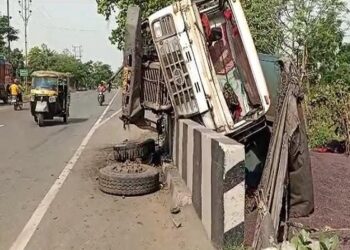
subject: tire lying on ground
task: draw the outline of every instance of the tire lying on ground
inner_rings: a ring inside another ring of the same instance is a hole
[[[124,162],[128,160],[133,161],[137,159],[141,159],[144,161],[148,159],[155,150],[155,141],[152,139],[148,139],[144,141],[128,141],[118,144],[114,146],[114,157],[116,161],[120,162]]]
[[[99,186],[100,190],[106,193],[110,194],[128,196],[133,196],[146,194],[157,191],[159,187],[159,172],[155,168],[148,165],[140,164],[133,164],[127,163],[121,164],[117,164],[109,165],[99,170]]]

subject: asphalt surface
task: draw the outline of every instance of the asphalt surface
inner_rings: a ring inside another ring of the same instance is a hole
[[[24,104],[24,110],[20,111],[14,111],[12,106],[5,106],[0,103],[0,243],[0,249],[8,249],[21,231],[33,212],[45,195],[68,161],[72,156],[89,130],[101,114],[105,110],[106,106],[98,106],[96,92],[90,91],[82,92],[72,93],[71,100],[71,110],[68,124],[63,124],[60,120],[48,123],[46,127],[39,127],[34,121],[29,110],[28,104]],[[112,112],[118,108],[120,102],[118,99],[109,112]],[[106,95],[106,103],[113,96],[114,92]]]
[[[175,227],[170,211],[171,201],[168,187],[155,193],[139,197],[121,197],[109,195],[100,191],[98,187],[98,170],[113,159],[112,145],[126,140],[149,138],[155,136],[148,130],[143,130],[131,125],[124,130],[123,125],[118,117],[121,105],[121,96],[119,92],[93,135],[89,132],[106,108],[97,106],[96,92],[81,92],[72,95],[71,118],[67,125],[56,122],[40,129],[34,122],[28,110],[15,112],[11,106],[0,106],[0,219],[0,250],[12,248],[14,242],[21,242],[22,229],[31,222],[39,204],[46,199],[48,192],[58,178],[62,171],[88,136],[90,139],[70,173],[55,197],[49,205],[40,222],[35,228],[26,245],[26,250],[69,249],[88,249],[155,250],[159,249],[178,250],[214,250],[205,233],[200,221],[191,206],[182,209],[175,219],[182,224],[179,228]],[[107,94],[107,103],[114,94]]]

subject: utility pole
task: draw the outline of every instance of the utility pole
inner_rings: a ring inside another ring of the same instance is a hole
[[[10,9],[9,0],[7,0],[7,12],[8,24],[8,28],[10,28],[10,18],[11,20],[10,13]],[[8,47],[10,53],[11,47],[10,40],[10,36],[8,34]]]
[[[30,8],[31,8],[32,0],[19,0],[18,2],[21,9],[20,11],[19,9],[19,13],[22,19],[23,19],[25,31],[25,66],[27,70],[28,68],[28,38],[27,31],[29,19],[31,15],[32,11]],[[25,81],[27,85],[27,77],[25,77]]]
[[[77,46],[74,45],[72,46],[73,48],[74,57],[79,60],[81,60],[82,56],[82,47],[81,45]]]

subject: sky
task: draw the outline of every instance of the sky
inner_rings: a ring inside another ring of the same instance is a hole
[[[114,70],[118,69],[122,61],[122,54],[115,46],[111,44],[108,38],[111,30],[115,27],[114,19],[107,22],[102,15],[97,14],[97,7],[96,0],[32,0],[32,15],[29,20],[28,33],[29,48],[40,45],[43,43],[47,44],[49,48],[61,52],[65,49],[73,50],[72,46],[82,46],[82,61],[94,60],[98,60],[111,65]],[[18,0],[10,0],[10,13],[12,17],[11,25],[20,31],[20,38],[18,42],[14,42],[12,47],[24,48],[24,35],[23,22],[18,12],[19,8]],[[6,0],[0,0],[0,11],[6,15]],[[346,32],[345,42],[350,42],[350,32]],[[350,0],[346,0],[349,7],[350,9]]]
[[[111,31],[115,26],[114,19],[108,22],[103,16],[97,13],[97,5],[95,0],[32,0],[32,14],[29,20],[28,31],[28,47],[39,46],[43,43],[47,44],[49,48],[61,52],[65,49],[69,49],[73,53],[73,46],[82,46],[82,62],[90,60],[96,61],[98,60],[111,65],[113,70],[118,69],[122,61],[122,54],[108,39]],[[20,39],[16,42],[12,42],[12,48],[16,47],[22,49],[24,48],[24,24],[18,12],[20,8],[17,0],[10,0],[10,5],[11,25],[20,31]],[[6,14],[6,0],[0,0],[0,10],[2,14]]]

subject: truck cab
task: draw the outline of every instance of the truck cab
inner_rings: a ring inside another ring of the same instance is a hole
[[[223,133],[240,141],[258,132],[266,127],[266,115],[271,105],[270,94],[265,78],[266,74],[263,70],[244,14],[240,2],[231,0],[223,1],[198,1],[182,0],[164,8],[150,15],[147,19],[142,21],[139,7],[133,6],[129,8],[127,18],[126,46],[124,50],[123,93],[123,111],[122,119],[126,122],[135,121],[144,116],[144,110],[152,110],[155,114],[165,113],[174,115],[176,119],[186,118],[194,120],[215,131]]]
[[[261,120],[267,112],[270,106],[270,98],[258,55],[241,6],[240,1],[201,1],[193,2],[189,0],[184,0],[164,8],[148,17],[152,35],[169,94],[177,118],[188,118],[195,117],[207,127],[226,134],[233,134]]]

